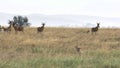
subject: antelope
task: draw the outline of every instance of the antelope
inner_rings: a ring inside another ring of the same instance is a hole
[[[12,22],[10,20],[8,24],[10,25],[6,28],[3,26],[2,27],[3,31],[10,32],[11,30]]]
[[[2,26],[0,24],[0,33],[2,30]]]
[[[75,46],[76,51],[80,54],[81,54],[81,48],[77,46]]]
[[[46,23],[42,23],[42,26],[37,28],[37,32],[43,32],[45,24]]]
[[[13,27],[16,33],[19,31],[23,31],[22,32],[24,31],[24,27],[22,26],[20,26],[16,23],[12,21],[13,23]]]
[[[97,23],[97,26],[92,28],[91,29],[92,34],[97,32],[99,27],[99,23]]]

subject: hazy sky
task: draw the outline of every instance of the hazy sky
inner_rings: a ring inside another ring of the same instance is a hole
[[[8,13],[17,14],[34,14],[32,13],[36,14],[36,13],[49,15],[62,14],[83,15],[101,16],[104,17],[120,17],[120,0],[0,0],[0,12]]]

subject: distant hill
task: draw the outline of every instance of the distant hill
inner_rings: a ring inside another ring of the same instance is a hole
[[[92,16],[78,15],[49,15],[35,14],[30,14],[32,15],[27,15],[28,19],[29,17],[29,21],[32,25],[30,26],[41,26],[41,23],[44,22],[46,23],[46,26],[52,26],[56,27],[54,26],[59,27],[57,26],[62,27],[91,27],[96,26],[96,23],[99,22],[100,22],[100,26],[103,27],[120,27],[120,23],[118,22],[120,22],[120,18],[108,18],[102,17]],[[9,19],[12,20],[12,19],[14,15],[15,14],[12,14],[0,13],[0,25],[9,25],[7,24]]]
[[[91,27],[96,26],[97,21],[98,22],[102,23],[101,24],[100,23],[101,27],[120,27],[120,23],[118,22],[120,22],[120,18],[108,18],[102,17],[92,16],[78,15],[46,15],[32,14],[33,15],[28,15],[29,18],[31,23],[36,26],[40,25],[42,21],[43,22],[46,22],[48,26],[61,26],[65,27],[63,26],[68,27]]]

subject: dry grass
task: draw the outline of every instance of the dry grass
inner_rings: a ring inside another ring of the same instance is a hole
[[[92,35],[91,33],[86,33],[88,29],[89,28],[54,28],[46,27],[43,33],[37,33],[37,30],[34,28],[25,28],[25,32],[24,33],[20,32],[17,35],[13,30],[11,33],[1,32],[0,35],[0,67],[5,68],[100,68],[118,68],[120,67],[119,62],[120,64],[119,56],[120,58],[120,29],[100,29],[96,35]],[[81,49],[81,55],[78,54],[75,48],[75,46],[79,46]]]

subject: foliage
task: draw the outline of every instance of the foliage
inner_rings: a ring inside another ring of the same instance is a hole
[[[30,26],[30,23],[28,23],[28,18],[27,17],[19,16],[14,16],[13,19],[14,22],[20,26]]]

